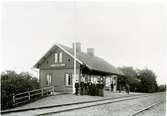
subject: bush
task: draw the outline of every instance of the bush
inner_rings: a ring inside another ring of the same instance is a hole
[[[121,77],[120,80],[122,81],[120,81],[122,86],[126,86],[124,85],[129,84],[130,88],[130,91],[134,92],[138,92],[139,90],[139,83],[136,70],[134,69],[132,68],[134,67],[120,67],[122,68],[118,68],[125,74],[125,77]],[[119,78],[118,79],[119,81]]]
[[[155,74],[152,70],[146,69],[141,70],[137,69],[136,70],[132,67],[120,67],[122,68],[118,68],[125,74],[125,77],[118,78],[118,84],[120,84],[124,86],[125,84],[129,84],[130,88],[130,91],[135,92],[144,92],[149,93],[156,92],[158,91],[158,87],[156,79],[157,78]],[[161,89],[162,91],[162,86]]]
[[[146,69],[142,69],[144,70],[140,70],[139,75],[140,81],[141,79],[140,86],[141,92],[152,93],[153,92],[157,92],[158,90],[158,86],[156,80],[157,77],[156,77],[155,73],[150,70]]]
[[[4,109],[11,108],[12,106],[12,98],[13,94],[16,94],[22,92],[39,88],[39,83],[37,78],[33,77],[27,72],[23,72],[19,74],[18,74],[14,71],[5,71],[7,72],[2,72],[1,75],[1,108]]]
[[[166,85],[161,85],[159,86],[158,87],[158,91],[161,92],[165,92],[166,90]]]

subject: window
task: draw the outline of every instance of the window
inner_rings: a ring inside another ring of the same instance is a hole
[[[63,53],[61,52],[59,53],[55,53],[55,60],[54,58],[56,64],[57,63],[59,62],[62,63],[63,59]]]
[[[58,53],[55,53],[55,63],[59,62],[58,61]]]
[[[86,74],[85,78],[85,82],[89,82],[88,77]]]
[[[91,76],[88,76],[88,81],[91,82]]]
[[[91,82],[94,83],[94,78],[95,77],[91,76]]]
[[[65,77],[65,85],[68,86],[72,85],[72,74],[66,74]]]
[[[52,75],[50,74],[46,74],[46,84],[47,86],[51,86],[51,81]]]
[[[60,52],[59,55],[59,62],[62,62],[62,52]]]
[[[107,77],[105,81],[105,85],[108,86],[110,86],[111,82],[111,81],[110,77]]]

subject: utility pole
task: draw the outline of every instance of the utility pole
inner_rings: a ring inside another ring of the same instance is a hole
[[[76,77],[76,43],[74,43],[74,68],[73,81],[73,94],[75,94],[75,83],[77,78]]]

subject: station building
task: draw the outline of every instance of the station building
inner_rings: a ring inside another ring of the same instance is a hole
[[[34,66],[34,67],[39,69],[39,73],[40,87],[53,86],[55,87],[55,91],[58,92],[71,93],[74,81],[73,82],[74,66],[74,42],[71,48],[64,45],[58,44],[53,45],[49,50]],[[103,59],[96,56],[93,48],[87,48],[87,53],[81,51],[81,43],[77,42],[76,45],[76,71],[77,75],[76,76],[78,81],[80,82],[81,80],[85,82],[88,82],[97,83],[97,81],[103,81],[105,85],[105,89],[110,89],[110,84],[113,83],[114,87],[113,91],[116,91],[117,85],[117,78],[118,76],[122,76],[124,75],[121,71],[110,64]]]

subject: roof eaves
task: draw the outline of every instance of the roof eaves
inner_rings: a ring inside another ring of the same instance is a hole
[[[62,46],[58,44],[54,44],[57,46],[69,55],[74,59],[76,58],[72,55],[72,54],[62,47],[60,47]],[[83,64],[83,62],[77,58],[75,59],[81,64]]]
[[[54,47],[54,45],[41,57],[33,67],[36,68],[37,68],[37,66],[42,60]]]
[[[60,46],[62,45],[60,45],[56,43],[57,44],[54,45],[42,56],[33,67],[36,68],[38,68],[38,66],[37,66],[48,53],[53,49],[55,45],[64,51],[65,52],[69,55],[74,59],[75,59],[73,55],[65,49],[62,47]],[[87,64],[82,62],[82,61],[77,58],[76,59],[79,63],[83,65],[84,63],[91,71],[92,67],[91,66]]]
[[[73,57],[73,54],[72,54],[62,47],[60,47],[62,46],[58,44],[54,44],[57,46],[69,55],[74,59],[75,59],[74,55]],[[81,61],[81,60],[77,58],[76,59],[80,64],[84,65],[85,64],[91,71],[92,67],[91,66]]]

